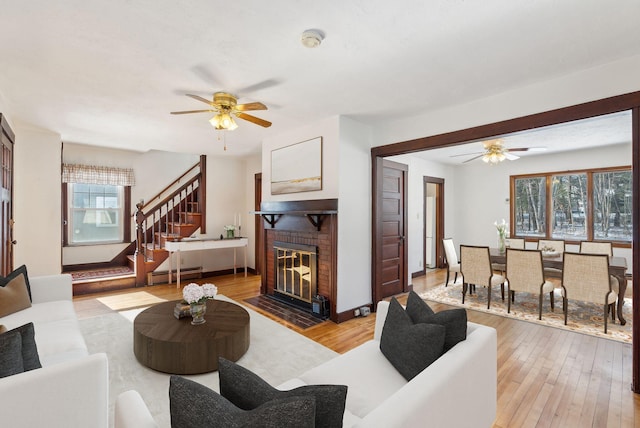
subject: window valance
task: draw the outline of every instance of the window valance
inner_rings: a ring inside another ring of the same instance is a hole
[[[62,164],[62,183],[69,183],[98,184],[108,185],[131,186],[135,185],[135,181],[133,169],[90,165],[70,164]]]

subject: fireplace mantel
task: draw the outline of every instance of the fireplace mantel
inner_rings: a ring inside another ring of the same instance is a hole
[[[287,211],[282,210],[278,211],[255,211],[250,213],[260,215],[273,229],[280,218],[280,217],[285,215],[300,216],[306,217],[313,226],[319,231],[321,230],[322,222],[323,218],[327,215],[337,214],[338,210],[291,210]]]
[[[338,317],[336,310],[337,286],[337,238],[338,216],[338,199],[325,199],[323,200],[289,201],[263,201],[259,210],[252,213],[261,216],[264,222],[262,252],[261,256],[263,261],[262,292],[266,294],[273,294],[275,282],[275,265],[273,245],[276,241],[293,244],[298,244],[315,246],[318,250],[317,267],[317,293],[329,299],[330,311],[330,318],[337,323]]]

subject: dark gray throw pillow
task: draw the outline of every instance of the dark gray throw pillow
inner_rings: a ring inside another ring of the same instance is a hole
[[[380,342],[380,348],[383,354],[405,379],[410,380],[431,364],[442,355],[444,346],[445,326],[434,324],[413,324],[410,317],[396,299],[392,298],[384,324]]]
[[[282,391],[274,388],[253,372],[241,366],[223,358],[219,358],[218,368],[219,372],[220,394],[238,407],[245,410],[251,410],[271,400],[297,396],[304,397],[314,397],[316,404],[316,415],[315,428],[337,428],[342,427],[347,391],[347,386],[341,385],[306,385],[287,391]]]
[[[5,377],[24,372],[24,368],[22,360],[22,339],[20,333],[17,331],[12,331],[1,334],[0,337],[0,378]]]
[[[436,313],[431,309],[425,301],[421,299],[417,293],[410,291],[407,301],[406,311],[414,324],[420,323],[435,324],[443,325],[446,329],[444,349],[443,352],[446,352],[458,343],[466,339],[467,329],[467,314],[465,308],[446,310]]]
[[[13,279],[18,276],[23,275],[30,301],[32,301],[32,297],[30,288],[30,284],[28,278],[27,269],[25,265],[22,265],[11,272],[8,276],[4,277],[0,276],[0,286],[4,287]]]
[[[35,340],[35,332],[33,323],[29,323],[11,330],[8,333],[16,331],[20,333],[22,340],[21,349],[24,371],[28,371],[42,367],[39,358],[37,347]]]
[[[292,397],[270,401],[253,410],[247,411],[240,409],[214,391],[196,382],[174,375],[170,379],[169,391],[171,427],[176,428],[200,428],[205,427],[228,428],[313,428],[315,423],[315,399],[309,396],[305,397]]]

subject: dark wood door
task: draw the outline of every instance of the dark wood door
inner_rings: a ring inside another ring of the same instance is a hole
[[[381,168],[379,168],[376,186],[377,195],[376,202],[375,226],[376,256],[375,264],[374,295],[375,302],[387,297],[408,291],[406,276],[407,266],[406,221],[407,166],[390,161],[382,160]]]
[[[0,252],[0,275],[5,276],[13,271],[13,211],[12,207],[13,193],[13,148],[15,138],[4,117],[0,114],[0,125],[1,129],[0,138],[1,145],[0,150],[2,172],[0,179],[1,183],[0,196],[1,201],[0,218],[0,237],[1,241]]]

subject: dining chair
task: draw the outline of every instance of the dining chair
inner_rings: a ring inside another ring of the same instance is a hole
[[[525,239],[521,238],[507,238],[506,241],[506,248],[525,249]],[[501,272],[499,273],[504,276],[506,272],[506,263],[492,263],[492,267],[493,271]]]
[[[476,246],[460,245],[460,268],[463,279],[462,302],[464,304],[467,289],[471,295],[474,290],[476,285],[487,287],[488,300],[487,309],[490,309],[491,297],[491,291],[493,286],[500,285],[501,289],[502,300],[504,300],[504,286],[505,280],[504,276],[493,273],[490,260],[490,251],[488,246]]]
[[[539,320],[541,320],[542,315],[543,295],[549,292],[551,309],[554,310],[554,284],[545,280],[543,267],[542,252],[539,250],[529,250],[508,248],[506,252],[506,273],[507,287],[508,313],[510,313],[511,303],[514,299],[516,291],[539,295]]]
[[[506,242],[506,244],[508,248],[519,249],[525,249],[525,239],[523,238],[508,238]]]
[[[609,256],[602,254],[584,254],[569,252],[565,252],[563,256],[563,264],[562,287],[564,319],[565,326],[567,323],[568,299],[590,302],[604,305],[604,332],[607,333],[607,323],[608,313],[610,308],[613,323],[615,320],[615,304],[618,296],[619,286],[618,280],[613,276],[609,274]]]
[[[448,286],[450,275],[450,273],[454,272],[454,283],[456,282],[458,274],[460,271],[460,265],[453,241],[454,240],[450,238],[446,238],[442,240],[443,248],[444,246],[445,257],[445,261],[447,265],[447,272],[445,284],[445,287]]]
[[[565,250],[565,240],[538,240],[537,249],[542,251],[549,250],[562,254]]]
[[[565,240],[538,240],[537,249],[543,251],[543,257],[545,252],[554,252],[561,256],[565,250]],[[562,278],[562,272],[560,269],[548,267],[544,267],[545,276],[549,276],[557,278]]]
[[[613,256],[612,246],[611,242],[602,242],[584,241],[580,241],[580,253],[585,254],[605,254],[609,256]]]

